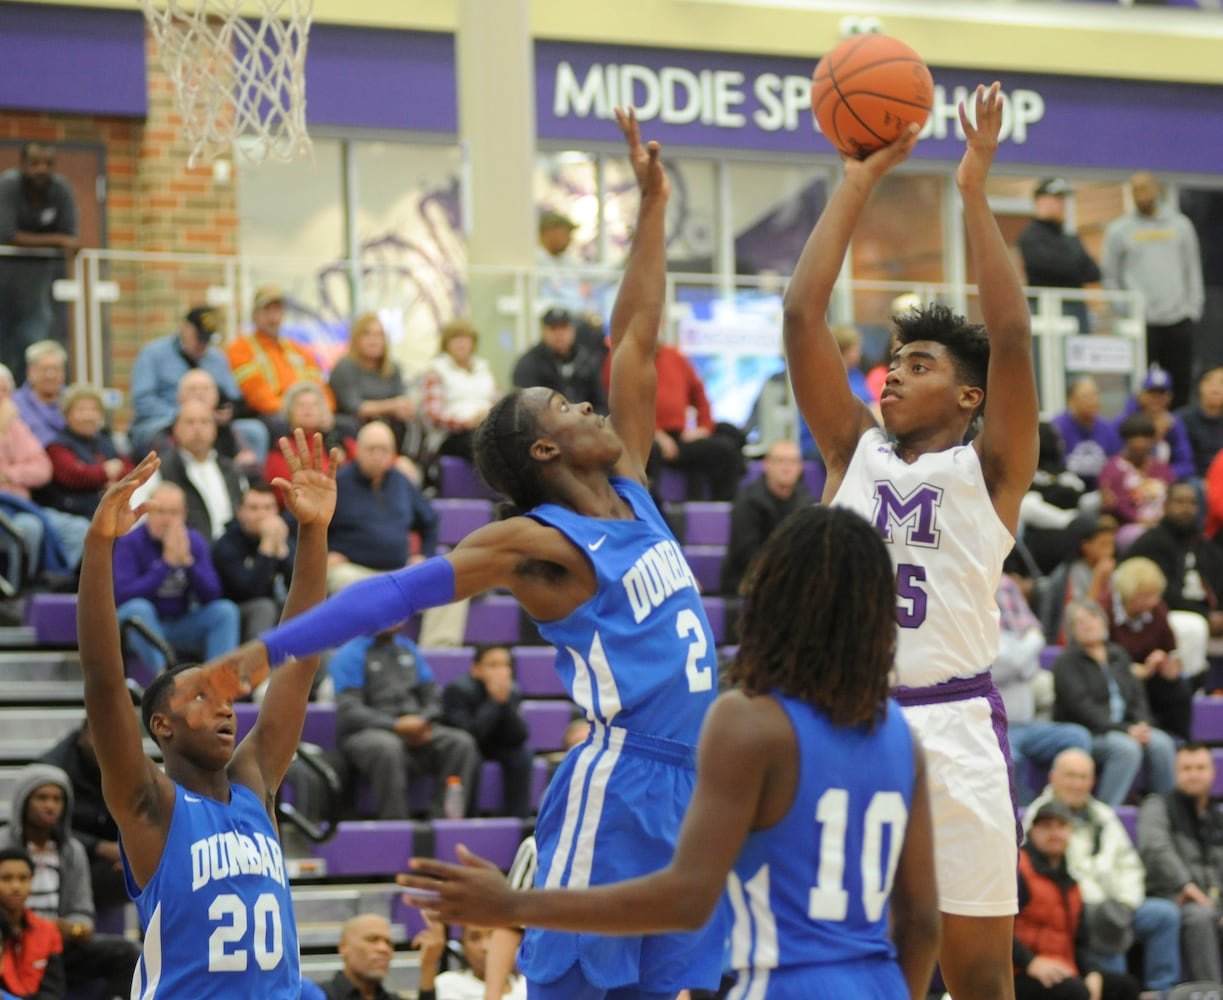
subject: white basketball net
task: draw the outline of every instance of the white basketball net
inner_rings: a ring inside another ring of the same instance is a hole
[[[305,120],[305,62],[313,0],[194,0],[194,10],[177,0],[139,0],[159,48],[162,64],[174,87],[186,137],[192,143],[189,165],[229,149],[251,163],[270,159],[287,161],[311,151]],[[247,20],[241,11],[258,8],[260,17]]]

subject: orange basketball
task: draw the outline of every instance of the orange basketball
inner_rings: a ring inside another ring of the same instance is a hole
[[[862,34],[842,41],[821,59],[813,73],[812,108],[823,134],[844,154],[860,159],[897,139],[910,123],[925,124],[933,101],[933,81],[926,63],[914,49],[894,38],[877,34]]]

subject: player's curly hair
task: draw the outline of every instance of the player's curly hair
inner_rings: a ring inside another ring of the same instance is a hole
[[[149,736],[160,746],[160,741],[153,732],[151,725],[153,715],[167,711],[175,687],[177,675],[200,664],[188,662],[174,665],[156,675],[145,690],[140,703],[142,721]]]
[[[537,462],[532,457],[530,451],[538,436],[537,412],[525,403],[523,393],[518,389],[502,398],[492,407],[473,435],[473,459],[478,473],[491,488],[509,499],[519,512],[531,509],[548,500]]]
[[[791,515],[773,532],[749,567],[743,584],[739,652],[729,671],[729,681],[759,695],[772,691],[813,703],[824,710],[836,726],[873,725],[884,717],[896,642],[896,593],[893,567],[880,534],[864,518],[844,509],[813,505]]]
[[[930,303],[921,308],[894,314],[891,319],[896,329],[895,341],[900,347],[916,341],[931,341],[943,345],[955,361],[957,379],[962,383],[985,390],[990,353],[989,340],[984,326],[970,323],[945,305]]]

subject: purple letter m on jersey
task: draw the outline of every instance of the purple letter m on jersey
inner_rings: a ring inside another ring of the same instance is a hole
[[[875,497],[874,523],[885,542],[893,542],[893,530],[903,527],[906,532],[905,540],[909,545],[936,548],[939,543],[939,531],[935,526],[936,514],[943,495],[943,489],[923,483],[907,495],[899,495],[891,481],[882,480],[875,483]]]

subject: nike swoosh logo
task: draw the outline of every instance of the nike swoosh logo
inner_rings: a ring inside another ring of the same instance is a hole
[[[594,552],[599,550],[607,538],[606,534],[602,536],[595,543],[588,543],[588,547],[589,551]]]
[[[200,798],[187,794],[185,794],[184,797],[185,801],[195,803],[201,802]]]

